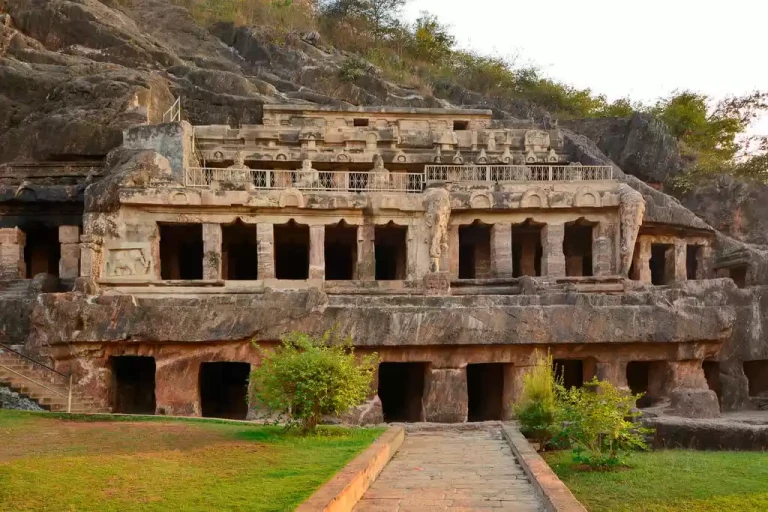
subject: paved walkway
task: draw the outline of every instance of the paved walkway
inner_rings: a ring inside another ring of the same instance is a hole
[[[355,512],[384,512],[481,511],[498,512],[502,511],[529,512],[544,510],[531,485],[502,436],[499,426],[490,426],[480,430],[464,430],[450,429],[407,433],[403,445],[355,508]]]

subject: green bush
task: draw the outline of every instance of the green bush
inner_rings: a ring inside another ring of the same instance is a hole
[[[633,411],[637,400],[641,395],[634,395],[628,391],[620,390],[608,382],[594,379],[581,388],[559,389],[556,420],[562,429],[560,434],[569,442],[572,448],[574,461],[598,468],[614,466],[622,462],[622,456],[633,450],[642,450],[647,448],[644,438],[652,430],[636,426],[631,420],[639,414]]]
[[[537,355],[535,363],[523,377],[522,391],[518,401],[514,406],[515,415],[520,423],[521,432],[527,437],[540,443],[543,448],[557,432],[556,418],[557,410],[557,390],[558,384],[555,374],[551,355],[541,356]]]
[[[370,390],[376,366],[377,354],[372,354],[359,359],[355,356],[350,337],[342,340],[330,331],[317,338],[307,334],[294,332],[283,337],[280,346],[273,351],[261,349],[262,363],[251,374],[251,405],[262,406],[279,414],[280,420],[284,420],[289,428],[300,428],[303,433],[314,431],[324,415],[336,415],[364,402]]]

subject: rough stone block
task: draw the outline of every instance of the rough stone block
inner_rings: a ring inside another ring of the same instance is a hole
[[[676,415],[689,418],[714,418],[720,416],[720,409],[717,397],[714,391],[706,389],[677,388],[670,393],[671,404],[674,410]]]
[[[12,244],[13,245],[24,245],[26,241],[25,233],[18,228],[0,228],[0,245]]]
[[[75,244],[79,243],[80,233],[80,226],[59,226],[58,233],[58,239],[61,244]]]
[[[436,273],[430,273],[425,275],[423,281],[425,295],[430,296],[450,295],[450,276],[448,272],[438,272]]]

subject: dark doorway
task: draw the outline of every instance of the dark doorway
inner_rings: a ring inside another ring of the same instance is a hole
[[[202,224],[159,224],[160,240],[161,279],[173,280],[198,280],[203,278],[203,247]]]
[[[553,364],[556,378],[561,382],[566,389],[573,387],[581,388],[584,383],[584,377],[583,360],[574,360],[554,359]]]
[[[592,260],[593,226],[581,220],[579,221],[565,224],[563,250],[566,262],[566,276],[593,276]]]
[[[156,405],[155,396],[155,380],[156,364],[153,357],[135,356],[112,356],[111,360],[113,376],[113,409],[114,413],[137,414],[155,414]]]
[[[674,279],[674,246],[670,244],[652,244],[651,249],[651,254],[650,265],[652,285],[662,285],[669,284]]]
[[[747,266],[737,266],[729,269],[729,277],[734,281],[738,288],[745,288],[747,281]]]
[[[58,276],[59,272],[60,246],[58,235],[58,228],[54,227],[32,227],[24,229],[26,240],[24,248],[24,259],[26,267],[26,278],[32,278],[41,273],[46,273]]]
[[[718,398],[718,401],[721,402],[721,394],[722,392],[720,376],[720,365],[718,361],[703,361],[702,366],[709,389],[715,392]]]
[[[688,280],[695,280],[699,278],[699,264],[701,256],[702,247],[698,245],[687,245],[686,250],[686,274]]]
[[[357,249],[357,227],[348,225],[343,220],[336,225],[328,226],[325,227],[325,249],[326,280],[354,280],[356,275]]]
[[[491,225],[486,224],[476,221],[469,225],[459,227],[459,279],[481,279],[490,277],[490,272],[491,268],[490,261]]]
[[[466,366],[467,378],[468,406],[468,421],[482,421],[501,420],[503,405],[504,364],[496,363],[470,364]]]
[[[743,366],[744,372],[748,380],[749,397],[768,396],[768,360],[755,360],[753,361],[744,361]]]
[[[407,226],[398,226],[391,222],[384,226],[375,226],[375,280],[406,280],[407,266]]]
[[[258,280],[258,260],[257,229],[255,225],[248,225],[239,220],[233,224],[222,226],[222,275],[228,280]]]
[[[417,422],[422,420],[422,400],[424,389],[425,375],[427,367],[427,363],[381,363],[379,367],[378,384],[378,395],[382,403],[383,414],[386,422]]]
[[[274,240],[275,274],[277,279],[296,280],[307,280],[309,273],[309,226],[297,224],[292,218],[287,224],[274,226]]]
[[[200,364],[199,387],[202,416],[233,419],[246,419],[248,411],[248,383],[250,371],[250,364],[242,362],[208,362]]]
[[[649,394],[649,385],[651,366],[651,362],[645,361],[634,361],[627,364],[626,373],[627,384],[633,394],[643,393],[645,395],[639,399],[636,404],[638,408],[647,407],[652,404],[652,400]]]
[[[541,276],[541,261],[543,252],[541,240],[542,232],[542,225],[535,224],[529,220],[524,223],[512,227],[512,237],[513,277],[530,276]]]

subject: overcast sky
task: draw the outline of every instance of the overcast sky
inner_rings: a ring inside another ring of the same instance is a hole
[[[516,54],[518,62],[536,64],[549,77],[605,95],[611,100],[628,96],[635,100],[650,102],[675,90],[691,89],[717,97],[747,93],[756,89],[768,90],[768,0],[524,0],[411,0],[404,13],[413,21],[423,9],[437,15],[442,22],[449,25],[456,36],[460,47],[507,56]],[[754,133],[768,134],[768,116],[750,130]]]

